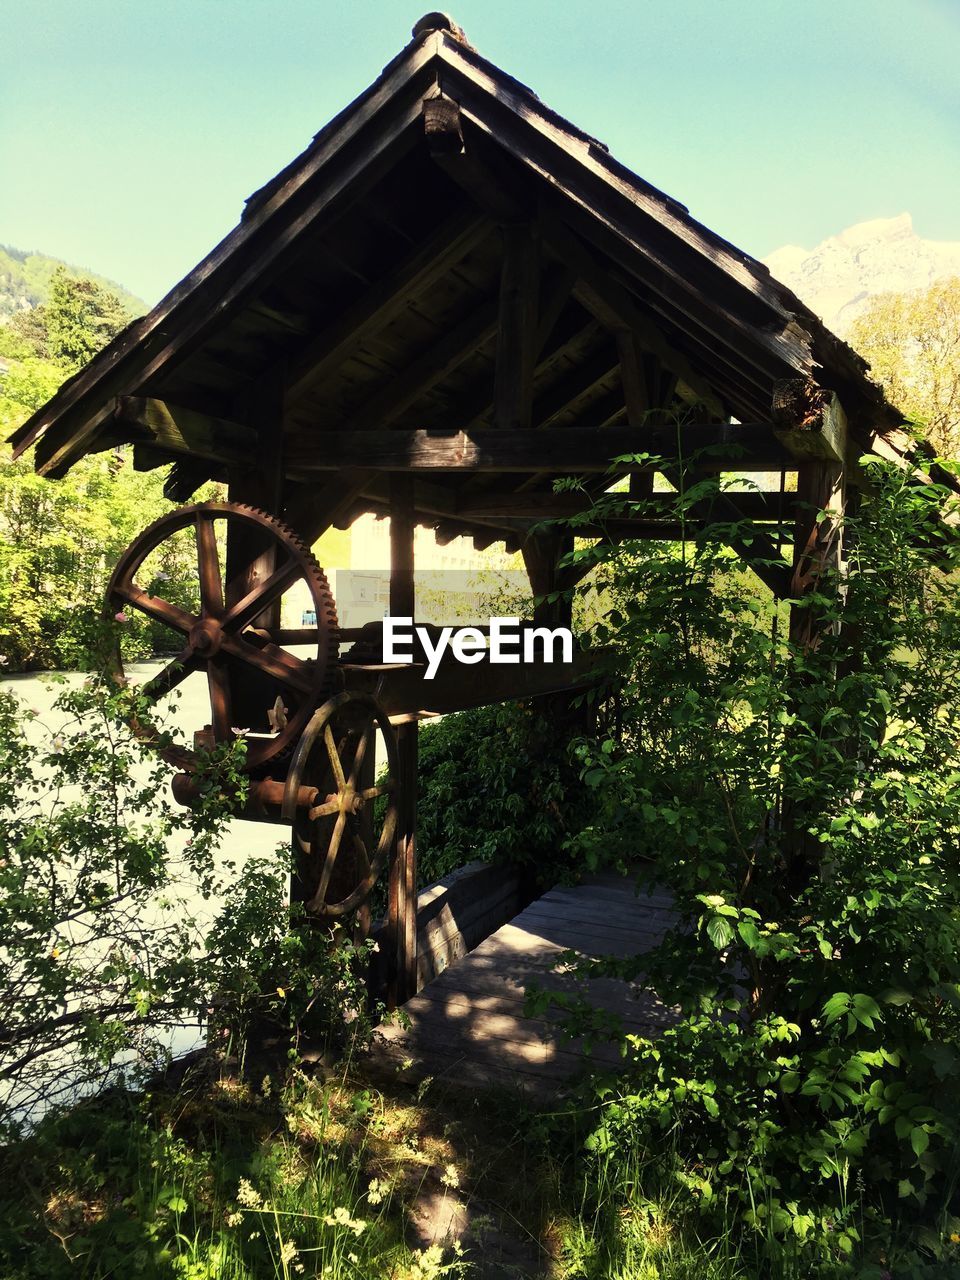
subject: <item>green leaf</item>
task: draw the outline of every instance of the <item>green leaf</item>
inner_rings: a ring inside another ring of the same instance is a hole
[[[761,941],[761,936],[755,924],[749,920],[741,920],[737,926],[737,931],[741,939],[749,949],[755,950]]]
[[[834,1023],[847,1013],[851,999],[850,995],[845,992],[837,992],[827,1000],[823,1006],[823,1013],[828,1024]]]
[[[712,943],[719,951],[728,947],[733,938],[733,928],[728,919],[722,916],[715,915],[706,923],[706,931]]]
[[[919,1158],[927,1149],[929,1145],[929,1135],[923,1127],[918,1126],[913,1128],[910,1134],[911,1145],[915,1153]]]

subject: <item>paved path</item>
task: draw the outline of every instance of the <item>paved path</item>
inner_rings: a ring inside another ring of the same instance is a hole
[[[394,1024],[381,1030],[374,1057],[410,1061],[423,1073],[466,1083],[514,1083],[540,1092],[573,1075],[583,1063],[582,1045],[561,1040],[555,1011],[532,1019],[524,1014],[524,988],[534,980],[547,988],[585,993],[593,1006],[618,1014],[626,1031],[647,1035],[671,1022],[671,1012],[643,988],[613,979],[573,980],[570,976],[550,973],[550,965],[562,951],[573,950],[592,956],[625,956],[641,952],[657,942],[674,921],[669,897],[663,892],[637,894],[633,880],[609,875],[590,877],[578,886],[553,888],[434,980],[403,1007],[411,1023],[407,1030]],[[620,1061],[616,1050],[606,1043],[593,1046],[594,1058],[607,1062]]]

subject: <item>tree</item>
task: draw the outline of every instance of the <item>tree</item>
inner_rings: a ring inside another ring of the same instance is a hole
[[[35,475],[30,455],[14,462],[8,449],[0,445],[0,660],[9,670],[72,667],[84,664],[89,616],[98,609],[110,569],[132,537],[171,507],[162,494],[164,472],[137,473],[129,464],[128,452],[97,454],[83,459],[61,480],[52,482]],[[54,394],[66,375],[76,370],[130,320],[119,297],[94,281],[71,276],[61,267],[53,275],[48,302],[0,327],[0,351],[8,365],[0,375],[0,441]],[[149,653],[149,633],[131,627],[125,643],[135,640]]]
[[[41,308],[46,328],[50,356],[57,362],[76,368],[84,364],[125,327],[130,318],[118,296],[89,279],[71,276],[62,268],[58,268],[52,282],[49,302]]]
[[[892,402],[917,423],[943,456],[960,458],[960,276],[936,282],[927,289],[905,294],[880,294],[855,323],[851,333],[851,344],[867,359]]]

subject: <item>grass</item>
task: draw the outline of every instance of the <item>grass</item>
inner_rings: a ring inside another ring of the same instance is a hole
[[[0,1274],[7,1280],[126,1277],[238,1280],[307,1277],[341,1280],[433,1280],[474,1274],[471,1257],[485,1254],[484,1229],[508,1236],[530,1260],[523,1272],[559,1280],[739,1280],[752,1274],[725,1240],[701,1241],[674,1218],[669,1198],[649,1199],[642,1191],[642,1170],[602,1169],[599,1182],[585,1180],[575,1132],[559,1151],[548,1122],[509,1093],[461,1094],[429,1081],[416,1087],[395,1079],[377,1088],[359,1078],[298,1076],[281,1089],[268,1078],[255,1085],[225,1078],[139,1096],[116,1092],[47,1121],[20,1147],[6,1152],[0,1203]],[[424,1195],[468,1200],[474,1220],[462,1255],[410,1241],[410,1207]]]
[[[446,1148],[420,1150],[400,1118],[389,1115],[371,1091],[301,1078],[279,1091],[266,1079],[258,1090],[232,1080],[141,1098],[120,1093],[85,1104],[43,1125],[19,1149],[7,1151],[0,1205],[0,1271],[6,1279],[130,1276],[231,1280],[322,1275],[326,1278],[394,1277],[398,1280],[423,1280],[464,1270],[455,1256],[441,1260],[438,1251],[414,1249],[404,1238],[405,1208]]]
[[[808,1266],[775,1253],[739,1230],[733,1205],[709,1238],[683,1210],[678,1185],[684,1171],[646,1153],[585,1160],[582,1142],[591,1116],[540,1114],[510,1092],[464,1093],[437,1080],[408,1085],[399,1074],[375,1086],[354,1074],[296,1075],[282,1087],[272,1080],[204,1079],[144,1096],[115,1092],[47,1120],[23,1143],[0,1154],[0,1275],[5,1280],[129,1277],[163,1280],[291,1280],[300,1276],[339,1280],[466,1280],[477,1273],[476,1259],[492,1256],[489,1239],[506,1237],[526,1260],[519,1275],[569,1280],[813,1280]],[[411,1210],[418,1202],[448,1198],[469,1207],[462,1251],[429,1246],[410,1235]],[[927,1277],[960,1275],[947,1269]]]

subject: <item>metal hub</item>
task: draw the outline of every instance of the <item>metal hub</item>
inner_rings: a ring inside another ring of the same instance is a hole
[[[193,652],[204,657],[212,657],[220,650],[223,634],[222,626],[214,619],[205,617],[195,624],[189,633],[188,642]]]

